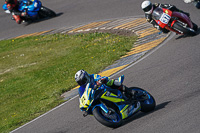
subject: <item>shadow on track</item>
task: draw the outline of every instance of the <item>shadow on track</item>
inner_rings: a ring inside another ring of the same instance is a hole
[[[157,111],[166,107],[171,101],[167,101],[169,102],[165,102],[160,104],[155,107],[154,111],[153,111],[146,113],[140,112],[134,115],[129,118],[124,120],[123,123],[123,125],[122,126],[127,124],[135,120],[140,119],[140,118],[150,114],[151,113],[153,113]]]
[[[192,36],[186,35],[182,35],[178,37],[177,36],[176,40],[189,37],[194,37]],[[197,33],[195,36],[199,35],[200,33],[200,28],[198,28]]]
[[[50,19],[54,19],[53,18],[61,16],[63,13],[57,13],[55,17],[49,17],[36,20],[25,22],[23,24],[24,26],[28,26],[28,25],[37,23],[45,21]]]

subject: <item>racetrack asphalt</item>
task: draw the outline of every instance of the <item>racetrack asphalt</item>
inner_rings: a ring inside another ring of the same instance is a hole
[[[25,133],[46,133],[85,132],[113,132],[117,133],[126,132],[160,133],[199,133],[200,115],[199,116],[200,82],[200,51],[199,35],[192,37],[180,38],[176,36],[164,43],[161,47],[130,67],[112,76],[115,78],[122,74],[125,75],[125,79],[124,84],[129,87],[134,86],[140,87],[147,90],[155,97],[157,104],[155,111],[146,114],[144,113],[139,113],[130,119],[126,120],[122,126],[116,129],[108,128],[97,122],[92,116],[84,117],[79,109],[79,102],[77,97],[63,104],[57,108],[24,126],[14,131],[14,132]],[[124,1],[116,0],[84,0],[80,1],[76,0],[70,2],[69,0],[65,1],[61,0],[56,1],[48,0],[43,3],[58,12],[63,12],[63,15],[61,15],[56,18],[24,27],[22,26],[17,27],[7,16],[0,12],[1,22],[1,30],[0,35],[2,39],[38,32],[50,30],[54,27],[55,29],[93,22],[100,20],[104,21],[110,19],[142,15],[142,12],[140,8],[141,1],[128,0]],[[193,7],[193,5],[185,4],[181,1],[176,1],[168,0],[167,2],[173,4],[191,14],[191,19],[200,26],[199,10]],[[166,4],[164,0],[159,1]]]

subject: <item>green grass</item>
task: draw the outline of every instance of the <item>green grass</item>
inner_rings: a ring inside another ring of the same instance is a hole
[[[87,70],[90,73],[97,73],[104,69],[106,66],[111,65],[114,61],[118,59],[132,48],[136,38],[135,36],[128,37],[109,34],[107,33],[88,33],[90,34],[67,35],[56,34],[54,35],[39,36],[9,40],[0,41],[0,132],[9,132],[44,113],[63,102],[62,98],[59,96],[63,93],[71,89],[77,85],[74,79],[74,75],[78,70],[83,69]]]

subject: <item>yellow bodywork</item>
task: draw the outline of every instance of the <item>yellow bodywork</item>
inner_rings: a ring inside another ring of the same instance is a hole
[[[100,97],[103,99],[105,99],[111,101],[115,103],[122,102],[124,102],[124,99],[119,98],[118,99],[116,95],[112,93],[108,96],[106,96],[107,92],[107,91]],[[112,96],[112,97],[111,98],[111,96]]]
[[[91,101],[89,99],[89,95],[92,90],[92,88],[89,88],[86,86],[87,89],[86,89],[81,98],[79,98],[80,103],[79,107],[82,108],[86,108],[90,105]]]

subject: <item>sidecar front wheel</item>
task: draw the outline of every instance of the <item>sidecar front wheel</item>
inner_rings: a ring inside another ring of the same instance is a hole
[[[112,109],[110,110],[112,110],[111,113],[106,113],[100,108],[102,107],[97,107],[93,110],[93,114],[97,121],[98,121],[102,124],[109,127],[115,128],[119,127],[122,123],[122,119],[119,114]]]

